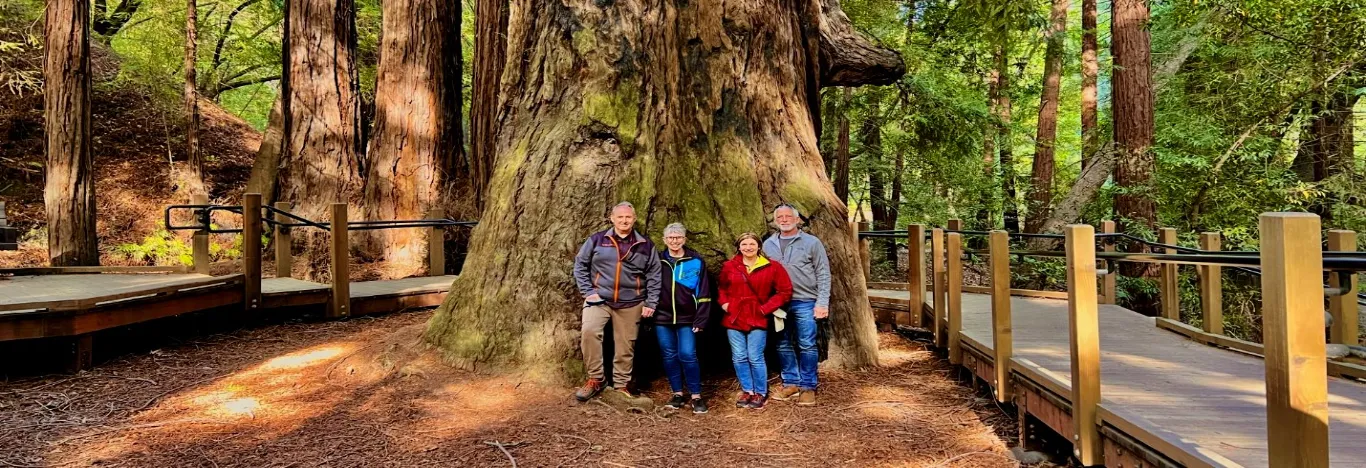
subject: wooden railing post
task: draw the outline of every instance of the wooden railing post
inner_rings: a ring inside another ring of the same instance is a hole
[[[1344,289],[1347,293],[1329,298],[1329,308],[1333,321],[1330,333],[1330,342],[1340,344],[1355,345],[1359,344],[1359,319],[1357,303],[1357,282],[1356,275],[1348,272],[1336,272],[1330,275],[1330,286]],[[1328,251],[1357,251],[1357,237],[1355,231],[1339,230],[1331,230],[1328,234]]]
[[[949,219],[946,225],[948,230],[957,231],[962,230],[962,221],[959,219]]]
[[[1320,224],[1318,217],[1307,213],[1267,213],[1260,216],[1263,319],[1267,405],[1268,467],[1329,467],[1329,444],[1326,354],[1324,341],[1323,286],[1321,282],[1322,252],[1319,242]]]
[[[858,237],[859,253],[862,264],[865,281],[871,280],[871,262],[870,239],[861,237]],[[869,222],[865,221],[860,221],[857,225],[857,232],[861,233],[869,230]]]
[[[1096,421],[1097,410],[1100,399],[1100,357],[1097,288],[1097,276],[1094,228],[1088,225],[1070,225],[1065,228],[1065,249],[1066,253],[1071,371],[1071,398],[1074,452],[1083,466],[1103,465],[1102,443]]]
[[[206,223],[200,224],[200,229],[195,231],[192,236],[192,266],[195,273],[207,275],[210,274],[210,253],[209,232],[210,226]],[[198,205],[209,205],[209,197],[205,194],[196,194],[191,197],[191,204]],[[194,218],[197,222],[203,219],[201,214],[204,209],[196,209],[192,211]]]
[[[444,230],[443,226],[435,226],[430,228],[428,235],[428,276],[440,276],[445,275]],[[444,218],[444,211],[438,208],[434,208],[428,212],[427,219],[435,220]]]
[[[261,193],[249,193],[244,195],[242,217],[243,221],[242,236],[242,248],[244,283],[245,287],[244,300],[244,310],[249,311],[257,311],[261,305],[262,253]]]
[[[1011,310],[1009,240],[1007,232],[1002,230],[995,230],[990,232],[989,245],[989,268],[991,280],[992,300],[991,310],[994,348],[994,383],[997,401],[1003,403],[1011,401],[1010,376],[1013,343]]]
[[[949,359],[952,364],[961,364],[962,358],[960,335],[962,324],[962,315],[961,304],[962,294],[963,270],[961,262],[962,252],[962,236],[958,233],[948,233],[946,240],[946,247],[947,269],[943,275],[947,279],[946,283],[947,344],[949,352]]]
[[[1108,304],[1117,304],[1117,290],[1116,283],[1117,275],[1116,268],[1110,267],[1105,268],[1107,272],[1101,279],[1101,303]],[[1114,221],[1106,220],[1101,223],[1102,233],[1111,234],[1116,233],[1116,224]],[[1107,238],[1103,247],[1103,251],[1108,252],[1114,252],[1116,249],[1116,244],[1113,239]],[[1110,263],[1112,265],[1117,268],[1118,263]]]
[[[1160,308],[1162,316],[1173,321],[1180,321],[1179,289],[1178,276],[1178,264],[1162,263],[1160,269]],[[1177,244],[1177,234],[1175,228],[1160,228],[1158,243],[1173,245]],[[1176,249],[1166,248],[1164,253],[1171,254],[1177,254]]]
[[[275,255],[276,278],[292,278],[292,239],[291,228],[277,224],[274,228],[272,239]],[[277,202],[273,205],[277,210],[286,211],[291,210],[291,203],[285,202]],[[275,213],[274,218],[277,223],[290,223],[295,221],[279,213]]]
[[[941,339],[940,326],[940,319],[946,316],[947,304],[945,298],[946,293],[945,256],[944,233],[943,229],[936,228],[931,231],[931,252],[932,256],[931,267],[933,278],[932,291],[933,311],[929,326],[935,336],[936,346],[944,346],[945,342]]]
[[[349,234],[347,213],[348,207],[346,203],[333,203],[332,208],[332,218],[330,226],[332,241],[331,253],[332,291],[330,314],[333,317],[344,317],[349,315],[350,307],[349,284]]]
[[[908,308],[909,313],[897,312],[896,325],[920,325],[925,302],[925,224],[913,224],[908,226],[907,242],[908,248],[908,288],[910,303]]]
[[[1222,297],[1222,268],[1216,265],[1198,266],[1200,281],[1200,290],[1203,330],[1212,334],[1223,334]],[[1221,249],[1221,235],[1217,232],[1207,232],[1200,235],[1200,249],[1207,251],[1217,251]]]

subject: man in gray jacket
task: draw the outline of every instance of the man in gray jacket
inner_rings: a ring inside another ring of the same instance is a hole
[[[786,401],[796,396],[798,406],[815,406],[818,382],[817,367],[819,360],[817,320],[828,318],[831,287],[830,265],[824,245],[819,239],[799,229],[802,222],[797,207],[783,203],[773,210],[774,222],[780,232],[768,238],[762,246],[766,257],[777,260],[785,267],[793,286],[793,297],[787,308],[790,329],[777,334],[777,349],[782,367],[782,386],[773,394],[773,398]]]
[[[586,401],[599,394],[604,386],[603,340],[605,325],[612,322],[614,343],[613,386],[626,394],[632,371],[634,349],[640,318],[653,316],[661,295],[661,266],[653,244],[648,238],[634,230],[635,212],[631,203],[621,202],[611,210],[612,228],[591,235],[581,247],[575,258],[573,276],[585,302],[582,313],[581,346],[589,380],[574,393],[578,401]]]

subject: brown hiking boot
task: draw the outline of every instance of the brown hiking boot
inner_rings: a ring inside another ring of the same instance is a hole
[[[592,379],[590,378],[583,386],[576,390],[574,395],[577,400],[581,402],[585,402],[598,395],[604,389],[604,382],[600,379]]]
[[[817,402],[816,390],[807,390],[801,392],[797,400],[796,405],[805,407],[816,406]]]
[[[776,391],[772,393],[771,398],[781,401],[788,401],[802,391],[798,387],[794,386],[783,385]]]

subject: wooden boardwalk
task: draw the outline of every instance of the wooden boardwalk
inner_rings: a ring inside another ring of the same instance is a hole
[[[1155,320],[1114,305],[1099,305],[1101,354],[1101,421],[1184,465],[1268,467],[1265,366],[1258,356],[1201,344],[1155,326]],[[1012,297],[1013,357],[1010,370],[1065,401],[1069,399],[1071,384],[1067,302],[1062,300]],[[1330,459],[1333,467],[1366,467],[1366,384],[1337,378],[1329,378]],[[962,344],[975,359],[992,360],[991,298],[988,294],[962,294]],[[874,307],[907,307],[910,293],[902,290],[869,290]]]

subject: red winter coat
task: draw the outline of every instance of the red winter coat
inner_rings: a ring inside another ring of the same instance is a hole
[[[780,263],[760,256],[752,272],[745,266],[741,255],[737,255],[723,264],[718,280],[720,302],[726,309],[722,323],[723,327],[745,332],[769,327],[767,316],[786,304],[792,298],[792,284],[786,271]]]

